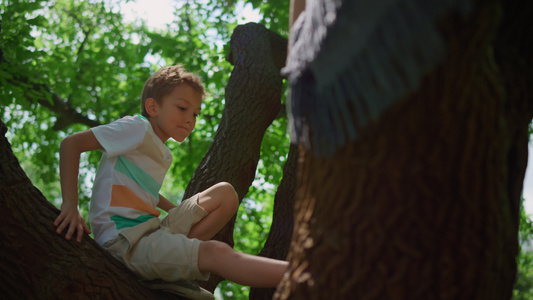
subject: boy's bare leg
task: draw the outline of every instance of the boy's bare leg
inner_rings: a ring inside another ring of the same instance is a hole
[[[226,244],[218,241],[208,241],[201,243],[199,250],[199,256],[198,267],[201,272],[209,272],[217,274],[226,279],[241,285],[257,287],[274,287],[278,285],[282,278],[288,266],[288,262],[243,253],[236,251]]]
[[[207,189],[199,194],[198,203],[201,207],[205,209],[209,214],[192,227],[188,235],[189,238],[195,238],[206,241],[212,238],[235,214],[238,208],[238,197],[233,187],[229,183],[221,182]]]
[[[223,182],[215,185],[200,193],[198,200],[198,204],[204,208],[209,214],[205,217],[193,227],[188,235],[189,238],[197,238],[206,242],[202,242],[200,246],[198,266],[200,271],[214,273],[238,284],[257,287],[274,287],[278,285],[287,269],[288,263],[284,261],[271,259],[247,254],[236,251],[226,244],[218,241],[209,241],[233,216],[238,208],[238,197],[232,186],[228,183]]]

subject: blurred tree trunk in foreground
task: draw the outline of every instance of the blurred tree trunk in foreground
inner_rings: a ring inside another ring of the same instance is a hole
[[[469,21],[451,18],[441,26],[449,48],[445,61],[427,75],[418,90],[399,101],[376,122],[368,126],[359,140],[340,147],[332,157],[318,157],[302,146],[300,150],[300,162],[295,212],[295,228],[289,256],[290,266],[289,275],[278,287],[275,299],[510,299],[516,274],[517,239],[520,197],[527,160],[528,125],[533,117],[533,51],[532,43],[533,22],[530,17],[533,7],[531,1],[514,1],[501,5],[486,0]]]

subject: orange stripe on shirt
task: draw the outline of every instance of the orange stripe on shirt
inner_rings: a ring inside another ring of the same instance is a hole
[[[149,213],[156,216],[160,216],[160,211],[152,207],[145,202],[135,194],[131,190],[125,186],[121,185],[113,185],[112,190],[111,201],[110,206],[117,207],[123,207],[135,209]]]

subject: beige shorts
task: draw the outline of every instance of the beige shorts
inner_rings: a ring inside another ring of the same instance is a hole
[[[169,211],[168,215],[161,221],[156,217],[136,226],[122,231],[118,237],[104,244],[103,247],[141,278],[149,280],[159,278],[166,281],[189,280],[208,280],[210,274],[200,272],[198,268],[198,252],[201,241],[197,239],[190,239],[186,236],[194,225],[207,215],[207,211],[198,205],[198,195],[195,195]]]

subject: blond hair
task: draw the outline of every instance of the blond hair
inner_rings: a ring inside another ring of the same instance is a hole
[[[195,74],[188,72],[180,65],[173,66],[167,66],[163,67],[149,77],[144,86],[141,97],[142,107],[142,115],[148,118],[149,116],[145,107],[145,103],[148,98],[153,98],[160,104],[161,104],[163,97],[170,93],[176,86],[183,84],[187,84],[200,94],[202,98],[205,96],[205,90],[201,82],[201,79]]]

